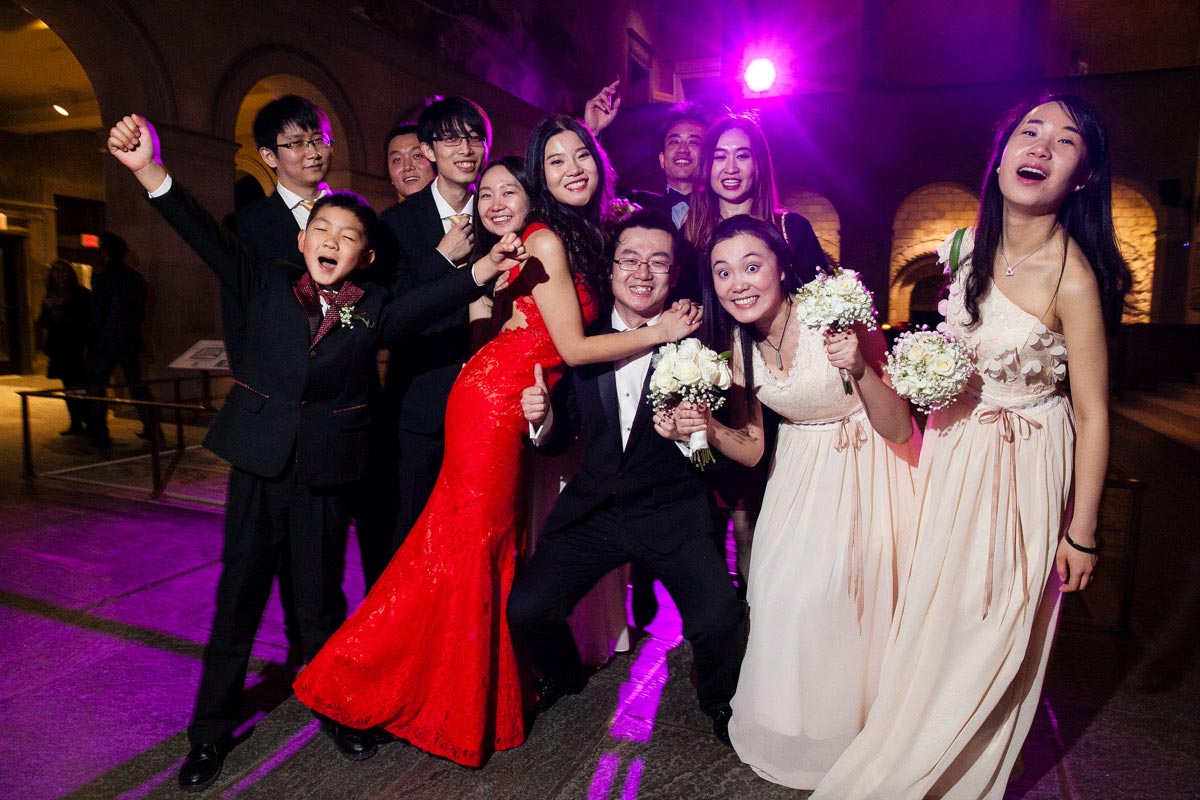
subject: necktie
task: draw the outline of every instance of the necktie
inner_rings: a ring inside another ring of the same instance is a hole
[[[672,206],[680,202],[687,203],[689,202],[690,196],[668,186],[666,194],[668,201]]]
[[[316,200],[300,200],[298,204],[299,205],[306,209],[306,211],[311,212],[316,203]]]
[[[338,292],[334,290],[326,288],[319,288],[318,291],[320,297],[324,299],[327,305],[331,308],[335,307],[335,300],[338,294]]]

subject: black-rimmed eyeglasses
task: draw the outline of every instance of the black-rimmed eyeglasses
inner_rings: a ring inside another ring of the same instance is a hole
[[[646,265],[650,272],[654,274],[665,274],[669,272],[673,262],[665,259],[657,258],[646,260],[628,258],[617,258],[612,261],[621,269],[628,272],[632,272],[638,270],[642,265]]]
[[[435,142],[439,142],[448,147],[457,147],[461,145],[465,139],[472,147],[478,147],[484,144],[484,137],[476,133],[473,133],[466,136],[455,134],[440,135],[433,138]]]
[[[324,137],[317,137],[309,140],[304,140],[281,143],[276,142],[276,147],[285,149],[291,151],[297,151],[304,152],[310,148],[314,150],[324,150],[332,147],[332,141]]]

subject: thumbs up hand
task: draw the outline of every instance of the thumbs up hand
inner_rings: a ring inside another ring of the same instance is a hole
[[[534,364],[534,384],[525,388],[521,396],[521,408],[527,422],[536,427],[543,423],[549,411],[549,402],[548,389],[540,363]]]

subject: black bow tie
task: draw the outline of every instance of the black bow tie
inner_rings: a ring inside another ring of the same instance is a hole
[[[681,202],[686,203],[690,202],[690,195],[682,193],[673,188],[668,187],[666,195],[670,205],[673,206]]]

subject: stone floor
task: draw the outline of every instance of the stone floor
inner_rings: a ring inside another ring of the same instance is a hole
[[[133,420],[114,420],[115,464],[102,465],[85,443],[56,436],[67,417],[58,401],[32,400],[36,481],[21,481],[20,428],[15,389],[46,386],[37,378],[0,378],[0,774],[0,799],[180,797],[173,776],[187,747],[185,734],[219,566],[220,514],[210,472],[221,468],[199,451],[190,451],[178,470],[177,496],[150,502],[147,460]],[[694,708],[687,644],[680,643],[678,618],[667,609],[632,654],[618,656],[579,696],[567,698],[538,720],[524,746],[493,757],[483,769],[468,770],[400,744],[386,745],[373,760],[354,765],[339,758],[305,709],[289,696],[278,605],[273,599],[256,644],[247,708],[250,723],[217,784],[202,797],[293,798],[588,798],[800,798],[806,795],[763,782],[711,737],[709,722]],[[1118,636],[1076,607],[1061,628],[1040,713],[1023,752],[1024,768],[1005,796],[1033,800],[1097,798],[1200,798],[1200,668],[1196,656],[1196,545],[1182,550],[1196,526],[1189,501],[1200,490],[1197,454],[1119,418],[1114,431],[1114,462],[1147,484],[1131,632]],[[361,575],[351,567],[345,584],[351,599],[361,597]],[[1172,537],[1156,533],[1173,524]]]

